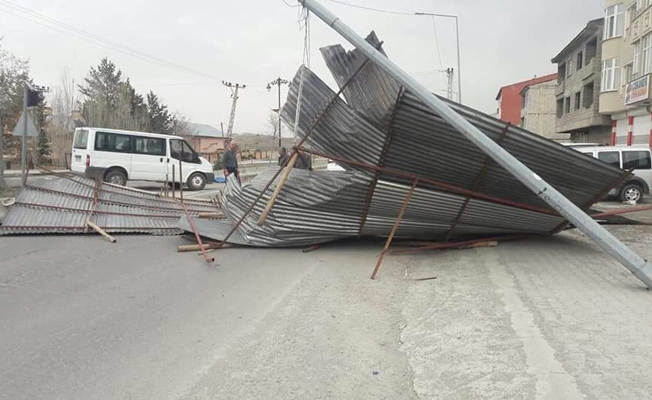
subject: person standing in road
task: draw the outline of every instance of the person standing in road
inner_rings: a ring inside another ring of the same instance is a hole
[[[222,161],[223,163],[224,173],[225,179],[231,174],[235,174],[237,180],[241,184],[240,179],[237,159],[236,154],[236,142],[232,140],[229,143],[229,149],[224,153]]]
[[[278,163],[279,166],[285,166],[283,165],[287,162],[288,156],[287,150],[285,147],[281,147],[278,152],[279,156]]]

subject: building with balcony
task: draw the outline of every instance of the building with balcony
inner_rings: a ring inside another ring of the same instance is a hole
[[[600,113],[602,75],[601,74],[601,43],[603,35],[604,19],[598,19],[589,22],[582,31],[565,46],[551,61],[558,66],[557,81],[555,92],[555,103],[556,117],[555,130],[559,133],[569,133],[571,143],[592,143],[607,144],[611,142],[612,124],[610,117]]]
[[[650,75],[652,71],[652,0],[619,1],[615,0],[607,0],[605,4],[605,29],[602,47],[603,58],[602,63],[602,89],[600,95],[600,112],[611,117],[613,121],[612,143],[620,145],[645,144],[652,144],[652,121],[650,89]]]
[[[555,82],[557,78],[557,74],[550,74],[501,87],[496,97],[498,104],[497,112],[494,114],[497,118],[516,126],[520,126],[546,137],[550,137],[554,132],[554,127],[550,129],[550,123],[546,121],[549,117],[545,104],[549,103],[554,104],[554,89],[550,89],[552,86],[548,83]]]

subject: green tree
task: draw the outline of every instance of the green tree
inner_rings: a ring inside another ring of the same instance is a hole
[[[167,134],[171,134],[175,127],[175,118],[168,110],[168,106],[161,102],[157,95],[151,90],[147,95],[147,104],[148,110],[149,128],[151,132]]]
[[[52,151],[52,146],[47,134],[46,106],[46,101],[43,93],[39,93],[39,102],[34,114],[35,114],[38,125],[39,134],[38,136],[36,149],[37,153],[37,160],[39,165],[49,164]]]

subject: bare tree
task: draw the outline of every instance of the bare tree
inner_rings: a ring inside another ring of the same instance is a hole
[[[76,85],[67,68],[63,68],[60,77],[60,84],[54,87],[51,95],[50,102],[52,109],[52,114],[48,117],[46,131],[51,144],[51,154],[53,165],[61,167],[67,166],[67,156],[71,151],[74,131],[77,126],[83,124],[81,116],[77,109],[80,98]]]
[[[172,134],[177,136],[188,137],[192,137],[197,135],[197,132],[191,127],[190,123],[191,123],[190,119],[186,116],[179,112],[175,112],[174,116]]]

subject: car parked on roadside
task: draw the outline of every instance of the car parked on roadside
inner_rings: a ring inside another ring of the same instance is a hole
[[[609,192],[609,196],[616,196],[622,201],[632,201],[637,202],[641,200],[644,194],[649,194],[652,186],[652,152],[649,146],[635,146],[603,146],[581,147],[572,147],[577,151],[591,156],[616,167],[626,170],[632,169],[632,174],[618,187],[613,189]]]
[[[130,180],[153,181],[157,182],[172,181],[173,171],[178,183],[180,171],[182,174],[181,181],[187,184],[189,190],[202,190],[206,185],[214,182],[214,172],[210,162],[199,156],[182,137],[152,133],[85,127],[75,129],[72,150],[71,171],[92,178],[100,178],[107,182],[123,186]]]

